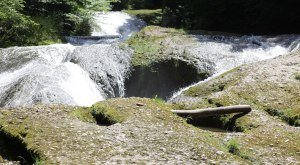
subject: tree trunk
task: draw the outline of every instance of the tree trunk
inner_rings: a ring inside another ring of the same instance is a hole
[[[236,113],[244,113],[246,114],[250,112],[251,111],[251,107],[248,105],[237,105],[233,106],[222,107],[212,108],[201,109],[191,110],[172,110],[172,112],[180,116],[184,117],[188,116],[195,117],[205,117],[218,115]]]

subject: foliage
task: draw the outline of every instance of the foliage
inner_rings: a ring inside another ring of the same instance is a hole
[[[114,3],[113,4],[113,9],[116,10],[128,9],[132,10],[143,9],[158,9],[162,7],[162,0],[121,0]]]
[[[249,1],[231,0],[227,1],[223,0],[164,0],[164,4],[163,8],[164,12],[164,21],[166,26],[184,27],[188,29],[200,29],[216,31],[222,31],[238,33],[269,33],[295,33],[299,32],[300,22],[300,14],[297,6],[300,5],[300,1],[290,0],[285,1],[275,0],[247,0]]]
[[[34,30],[37,26],[37,24],[28,17],[20,13],[24,6],[23,5],[23,1],[21,0],[13,0],[9,1],[1,1],[0,4],[0,47],[4,47],[8,46],[12,44],[17,45],[21,45],[33,43],[30,39],[25,37],[33,34]]]
[[[61,41],[64,35],[90,35],[92,22],[91,15],[92,11],[99,11],[110,10],[111,6],[110,3],[118,0],[9,0],[9,1],[0,1],[0,47],[17,46],[47,44]]]
[[[162,25],[162,11],[161,9],[151,10],[145,9],[141,9],[143,10],[125,10],[123,11],[131,15],[134,15],[139,18],[143,20],[148,24],[146,25]]]

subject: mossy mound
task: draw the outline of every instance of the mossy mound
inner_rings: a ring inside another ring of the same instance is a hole
[[[190,109],[212,107],[225,106],[241,104],[249,104],[252,108],[252,112],[240,118],[233,120],[233,115],[225,115],[217,117],[214,119],[202,119],[209,123],[216,123],[218,127],[231,125],[234,120],[235,129],[244,132],[239,136],[234,138],[238,150],[238,154],[231,148],[235,146],[230,146],[228,150],[234,154],[250,161],[255,164],[264,162],[275,163],[283,158],[287,160],[286,164],[297,164],[300,159],[300,143],[299,128],[294,126],[299,126],[300,106],[300,86],[299,81],[295,78],[295,74],[299,73],[300,69],[300,52],[299,50],[287,55],[281,56],[277,58],[239,67],[232,70],[208,81],[191,88],[178,97],[176,102],[186,109]]]
[[[155,26],[148,26],[131,38],[125,43],[133,50],[132,63],[131,61],[132,70],[125,83],[126,91],[126,96],[152,97],[157,96],[165,99],[169,97],[174,91],[191,84],[197,82],[206,78],[214,72],[213,63],[206,59],[201,59],[195,54],[190,53],[188,50],[196,44],[196,39],[187,35],[184,31],[170,28],[163,28]]]
[[[299,59],[299,53],[295,52],[290,55],[259,63],[234,69],[210,81],[191,88],[183,94],[183,95],[194,97],[201,97],[202,101],[195,105],[196,107],[207,106],[223,106],[237,104],[249,104],[258,109],[263,110],[274,116],[278,116],[291,125],[300,126],[300,87],[294,75],[300,71],[299,67],[300,63],[295,62],[295,59]]]
[[[142,164],[146,163],[157,164],[172,164],[189,162],[190,164],[209,163],[227,163],[231,162],[244,163],[248,161],[234,156],[227,152],[224,144],[221,138],[214,136],[212,133],[198,129],[188,124],[181,118],[175,115],[170,111],[174,106],[171,104],[167,104],[159,99],[128,98],[124,99],[112,99],[100,102],[88,108],[61,106],[37,106],[25,108],[0,109],[0,125],[3,133],[16,135],[27,149],[39,154],[39,156],[45,164],[103,164],[107,163],[126,164]],[[110,116],[112,123],[119,122],[112,125],[97,125],[97,117],[100,113],[103,116]],[[222,153],[216,156],[216,152]]]

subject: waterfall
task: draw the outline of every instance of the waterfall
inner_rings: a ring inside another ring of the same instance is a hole
[[[299,49],[300,43],[300,35],[284,35],[271,37],[263,36],[245,36],[239,37],[235,36],[205,35],[197,35],[193,36],[197,41],[197,43],[187,48],[188,52],[201,59],[205,59],[212,62],[214,64],[215,72],[212,76],[207,79],[175,91],[169,101],[173,101],[177,97],[183,92],[194,86],[198,85],[199,83],[203,83],[229,70],[241,65],[260,61],[268,59],[274,58],[280,55],[284,55],[295,50]]]
[[[95,24],[93,29],[92,36],[103,36],[107,35],[114,36],[112,35],[119,36],[123,39],[127,39],[129,37],[135,32],[137,32],[143,28],[146,24],[145,22],[135,17],[125,13],[121,12],[106,12],[108,13],[102,12],[95,13],[94,20]]]
[[[146,23],[142,20],[123,12],[119,12],[115,11],[116,12],[98,12],[94,13],[93,18],[92,31],[91,36],[76,36],[66,37],[67,41],[72,44],[77,45],[82,45],[103,44],[109,44],[114,43],[121,40],[122,41],[129,38],[132,34],[139,31],[144,27],[146,26]]]
[[[125,94],[124,84],[125,78],[130,69],[132,51],[128,49],[120,46],[120,42],[110,41],[106,40],[114,39],[114,35],[120,36],[125,39],[143,27],[145,23],[136,18],[120,12],[110,12],[108,13],[96,13],[94,17],[96,23],[93,33],[95,41],[101,37],[102,41],[95,42],[83,41],[83,43],[88,43],[80,46],[76,46],[69,44],[57,44],[45,46],[15,47],[0,49],[0,107],[7,106],[27,106],[35,104],[63,104],[72,105],[89,106],[98,101],[116,97],[123,97]],[[181,47],[186,53],[196,57],[200,68],[204,60],[207,61],[214,67],[215,73],[211,78],[237,66],[267,59],[286,54],[294,50],[299,48],[300,37],[296,35],[285,35],[272,37],[258,36],[244,36],[240,37],[234,36],[208,35],[196,35],[191,37],[196,41],[192,44],[184,45]],[[173,99],[183,91],[189,88],[190,86],[176,92],[171,99]]]

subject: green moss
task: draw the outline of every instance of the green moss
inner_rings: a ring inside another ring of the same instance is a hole
[[[227,147],[228,151],[229,152],[244,159],[253,160],[250,156],[247,156],[249,155],[245,153],[247,152],[242,152],[240,148],[241,148],[241,147],[237,140],[236,139],[232,139],[227,143]]]
[[[229,152],[235,155],[240,155],[240,147],[238,143],[235,139],[233,139],[229,141],[227,145],[228,151]]]
[[[143,10],[122,10],[125,12],[131,15],[133,15],[143,20],[149,25],[161,25],[162,23],[162,10],[160,9],[151,10],[145,9],[141,9]]]
[[[0,134],[1,148],[0,154],[11,160],[18,161],[20,161],[22,165],[23,164],[33,164],[37,161],[35,160],[40,160],[42,161],[41,155],[35,150],[30,148],[28,142],[27,144],[25,140],[24,142],[24,138],[28,134],[24,132],[24,128],[22,125],[20,130],[16,129],[18,128],[13,129],[9,129],[12,127],[5,127],[1,121],[0,124]]]
[[[143,29],[138,33],[133,36],[125,42],[129,45],[129,47],[133,49],[134,53],[132,60],[132,66],[141,66],[148,67],[151,63],[160,61],[169,58],[174,54],[173,50],[167,42],[170,40],[175,44],[182,44],[194,42],[186,35],[184,31],[171,28],[163,28],[156,26],[148,26]]]
[[[166,103],[163,99],[156,96],[152,99],[156,104],[158,104],[162,105]]]
[[[300,80],[300,73],[296,73],[298,74],[295,74],[295,78],[296,80]]]
[[[193,97],[199,97],[204,98],[199,101],[193,108],[204,108],[201,106],[226,106],[238,104],[246,104],[250,105],[254,108],[265,111],[274,116],[278,116],[284,121],[291,125],[295,126],[299,126],[300,106],[299,91],[300,89],[298,85],[294,84],[287,84],[284,86],[280,86],[275,83],[271,84],[266,82],[259,81],[248,84],[243,84],[242,87],[237,87],[243,79],[243,78],[247,76],[250,71],[244,68],[240,67],[234,69],[219,76],[207,82],[203,83],[191,88],[183,93],[186,95]],[[243,118],[237,120],[245,119],[243,122],[247,124],[242,124],[242,122],[237,122],[237,124],[241,124],[239,129],[246,130],[250,129],[258,125],[247,121],[249,120],[243,117]],[[222,91],[226,91],[217,96],[212,96],[213,94]]]
[[[192,87],[188,90],[183,93],[184,95],[194,97],[202,97],[207,96],[213,93],[219,92],[225,90],[230,87],[236,85],[245,75],[245,73],[241,73],[237,74],[233,77],[230,75],[237,73],[238,70],[239,72],[240,67],[237,67],[225,73],[224,73],[218,77],[206,83],[202,83],[196,86]],[[221,78],[220,80],[218,79]]]
[[[79,108],[75,110],[72,112],[72,116],[76,117],[77,118],[82,121],[87,122],[95,123],[96,121],[94,117],[93,117],[89,108],[81,107],[83,108]]]
[[[95,104],[90,108],[91,114],[95,119],[98,124],[109,125],[117,123],[120,123],[124,121],[126,117],[126,116],[118,111],[118,110],[113,107],[106,104],[102,104],[101,102]]]

